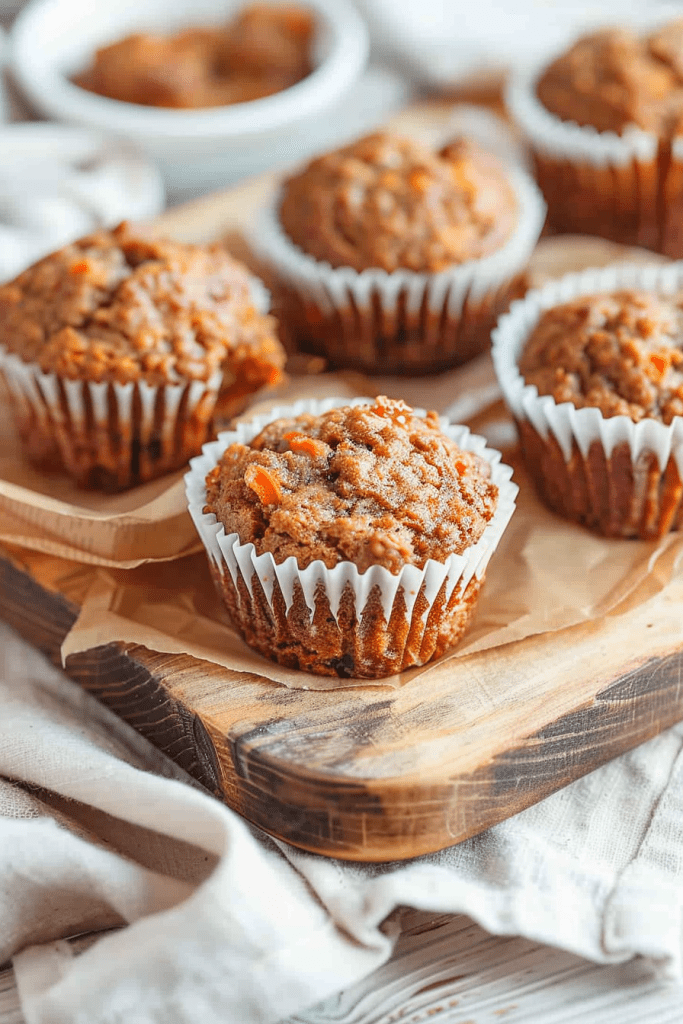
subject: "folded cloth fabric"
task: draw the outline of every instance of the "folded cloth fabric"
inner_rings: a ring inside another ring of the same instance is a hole
[[[346,864],[306,854],[267,838],[189,780],[172,763],[0,625],[0,963],[12,956],[27,1024],[206,1024],[211,1021],[258,1024],[277,1021],[362,978],[390,956],[394,934],[386,918],[399,904],[436,912],[465,912],[494,933],[526,935],[606,963],[644,956],[659,974],[680,981],[683,971],[683,723],[482,835],[443,852],[406,863],[375,865]],[[82,932],[117,927],[77,957],[60,938]]]
[[[165,196],[160,174],[153,163],[129,145],[92,131],[45,123],[0,126],[0,282],[7,280],[47,253],[100,227],[112,226],[124,218],[139,220],[155,217],[164,208]]]

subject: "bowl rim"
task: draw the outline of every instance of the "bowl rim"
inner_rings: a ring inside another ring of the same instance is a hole
[[[37,109],[53,118],[142,138],[196,138],[257,135],[293,124],[319,112],[339,98],[357,79],[366,65],[369,53],[369,35],[364,21],[348,0],[301,0],[325,25],[332,37],[329,54],[309,75],[294,85],[268,97],[222,107],[185,110],[173,110],[129,103],[100,96],[75,85],[55,66],[49,53],[37,49],[33,43],[35,27],[47,15],[68,4],[69,0],[31,0],[20,13],[11,30],[9,59],[14,76],[25,95]]]

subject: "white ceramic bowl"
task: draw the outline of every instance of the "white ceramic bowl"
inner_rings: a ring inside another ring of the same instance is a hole
[[[54,119],[93,127],[132,139],[159,162],[170,192],[176,197],[197,194],[262,169],[290,161],[310,151],[320,125],[359,78],[367,61],[369,42],[365,25],[348,0],[302,0],[317,18],[315,49],[317,66],[307,78],[278,94],[251,102],[201,110],[170,110],[125,103],[98,96],[74,85],[69,77],[89,63],[96,48],[135,31],[170,32],[185,26],[226,22],[246,0],[119,0],[115,3],[90,0],[32,0],[17,18],[11,34],[11,62],[16,79],[31,103],[44,115]]]

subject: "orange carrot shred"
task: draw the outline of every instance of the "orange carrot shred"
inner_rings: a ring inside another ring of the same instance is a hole
[[[71,268],[71,274],[83,274],[88,272],[90,268],[90,264],[87,260],[83,259],[73,264]]]
[[[256,465],[250,465],[245,472],[245,483],[252,489],[259,499],[264,505],[273,504],[278,504],[282,499],[282,494],[279,482],[266,468]]]
[[[293,452],[307,454],[313,457],[320,457],[325,455],[327,451],[327,447],[324,442],[297,431],[291,431],[283,435],[284,439],[288,441],[290,448]]]
[[[661,377],[667,371],[669,360],[664,356],[655,353],[650,355],[650,360]]]

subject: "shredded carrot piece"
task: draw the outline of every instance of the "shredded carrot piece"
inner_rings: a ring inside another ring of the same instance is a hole
[[[245,472],[244,481],[255,493],[264,505],[281,503],[282,498],[282,492],[278,481],[266,468],[256,465],[250,465]]]
[[[412,189],[420,193],[427,191],[432,181],[430,174],[426,171],[421,169],[414,169],[409,176],[409,184]]]
[[[327,447],[324,442],[297,431],[291,431],[283,435],[284,439],[288,441],[290,447],[293,452],[306,454],[312,457],[319,457],[324,456],[327,452]]]
[[[669,365],[669,361],[665,356],[654,353],[650,357],[651,362],[660,376],[664,376]]]
[[[87,273],[90,269],[90,265],[88,260],[83,259],[73,264],[71,268],[71,273],[76,275],[81,274]]]

